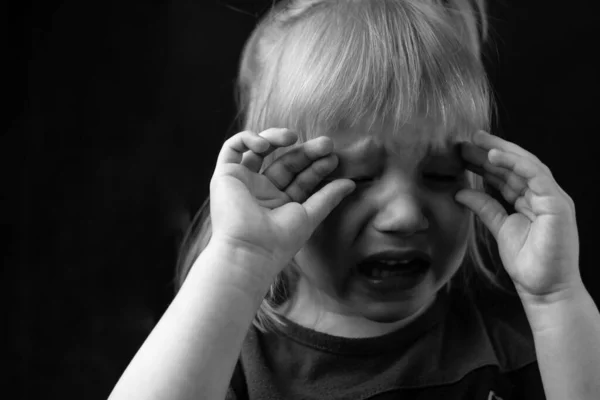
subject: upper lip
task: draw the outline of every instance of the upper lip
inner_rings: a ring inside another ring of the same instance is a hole
[[[385,259],[386,260],[400,260],[421,259],[426,261],[430,263],[432,261],[430,256],[426,252],[416,249],[390,249],[370,254],[366,258],[362,259],[361,263],[377,260]]]

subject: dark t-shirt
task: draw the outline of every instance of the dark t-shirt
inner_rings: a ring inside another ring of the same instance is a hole
[[[370,338],[343,338],[317,332],[286,320],[287,326],[265,334],[252,327],[248,332],[227,399],[274,399],[371,399],[375,400],[408,399],[540,400],[545,398],[535,354],[531,332],[520,303],[506,300],[486,305],[483,309],[461,293],[439,293],[435,303],[423,314],[408,325],[386,335]]]

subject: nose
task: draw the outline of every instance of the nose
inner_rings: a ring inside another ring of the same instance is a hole
[[[406,185],[390,184],[386,189],[380,192],[378,212],[373,221],[374,228],[380,232],[404,236],[409,236],[426,230],[429,226],[429,222],[423,210],[424,205],[417,190],[411,185]]]

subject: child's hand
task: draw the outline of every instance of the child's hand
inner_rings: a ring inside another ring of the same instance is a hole
[[[516,213],[509,215],[498,202],[485,193],[468,189],[459,191],[455,199],[470,208],[490,230],[498,242],[500,256],[504,266],[513,281],[522,300],[543,301],[558,298],[581,285],[578,261],[579,246],[574,203],[555,181],[548,167],[533,155],[515,144],[480,131],[474,136],[473,143],[462,143],[462,155],[467,162],[467,168],[481,175],[502,193],[503,197],[514,206]]]
[[[296,254],[323,220],[356,185],[350,180],[342,179],[334,181],[312,194],[321,181],[336,168],[338,161],[333,152],[333,143],[329,138],[321,137],[295,147],[274,161],[262,174],[258,173],[263,162],[263,157],[279,147],[289,146],[297,142],[297,135],[289,130],[272,128],[258,134],[247,131],[240,132],[226,141],[221,149],[210,185],[210,208],[213,233],[210,240],[246,250],[261,257],[265,257],[266,267],[274,271],[261,271],[275,275]]]

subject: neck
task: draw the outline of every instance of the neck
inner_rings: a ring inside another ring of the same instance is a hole
[[[389,322],[380,322],[371,320],[345,309],[339,302],[317,289],[311,287],[301,278],[292,297],[284,306],[282,310],[284,316],[295,323],[318,332],[340,337],[353,338],[361,338],[381,336],[401,328],[409,324],[422,314],[433,304],[435,297],[413,314],[397,321]]]

